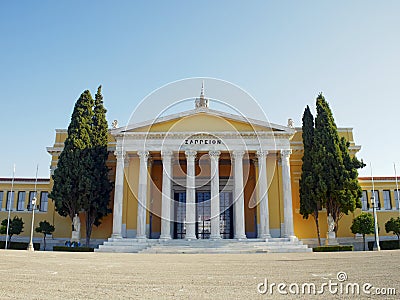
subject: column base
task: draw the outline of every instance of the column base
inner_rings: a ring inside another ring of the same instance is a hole
[[[285,233],[284,237],[287,238],[289,238],[290,242],[294,242],[298,241],[298,238],[294,235],[286,235]]]
[[[219,235],[215,235],[217,236],[210,236],[210,240],[220,240],[223,238]]]
[[[247,239],[246,235],[238,235],[240,236],[235,236],[234,238],[240,241],[247,240]]]
[[[141,240],[147,240],[147,238],[144,234],[144,236],[137,236],[136,239]]]
[[[118,239],[122,239],[122,235],[120,234],[112,234],[111,238]]]
[[[185,237],[185,240],[189,241],[193,240],[197,240],[197,237],[195,236],[188,236],[190,237]]]
[[[160,236],[159,240],[162,241],[167,241],[172,239],[171,236]]]
[[[269,234],[261,234],[263,235],[259,235],[258,238],[261,239],[270,239],[271,237],[271,235]]]

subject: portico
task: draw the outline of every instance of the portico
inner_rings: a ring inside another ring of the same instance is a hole
[[[294,129],[286,126],[281,126],[209,109],[208,106],[200,106],[193,110],[164,117],[151,121],[115,129],[111,132],[116,141],[116,168],[112,238],[134,237],[140,239],[158,238],[162,240],[180,239],[193,240],[204,238],[215,240],[230,238],[241,240],[249,238],[257,238],[266,240],[272,237],[288,237],[295,240],[293,217],[290,164],[290,140],[294,133]],[[279,207],[271,211],[271,201],[275,202],[274,207]],[[132,197],[126,197],[127,189]],[[209,129],[210,124],[214,125],[214,130]],[[136,216],[132,216],[132,211],[136,211]],[[271,217],[274,221],[271,228]]]

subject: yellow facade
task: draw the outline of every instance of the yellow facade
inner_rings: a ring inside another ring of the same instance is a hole
[[[191,132],[231,132],[247,133],[251,132],[266,133],[274,131],[278,132],[279,128],[268,128],[259,124],[253,124],[235,119],[231,119],[201,111],[201,112],[174,119],[157,122],[129,129],[128,132],[174,133]],[[316,233],[314,221],[312,217],[305,221],[299,213],[300,204],[299,197],[299,181],[301,174],[301,170],[303,150],[301,134],[301,128],[296,128],[294,135],[290,139],[290,147],[292,151],[290,158],[290,167],[294,232],[299,239],[316,239]],[[269,221],[271,233],[280,236],[284,219],[284,202],[282,176],[282,170],[279,151],[270,151],[267,157],[267,173],[269,208]],[[133,153],[127,155],[127,164],[124,170],[122,221],[124,236],[133,236],[137,228],[139,172],[140,161],[137,155]],[[158,238],[161,230],[161,195],[163,171],[160,151],[152,150],[148,170],[148,197],[146,222],[149,231],[149,237]],[[245,206],[245,230],[248,237],[256,237],[259,224],[260,212],[257,204],[259,197],[257,188],[258,174],[257,156],[251,150],[243,160],[243,165],[245,176],[244,190]],[[14,185],[15,197],[14,204],[11,210],[11,216],[17,215],[23,217],[25,224],[25,229],[21,237],[27,239],[29,235],[31,212],[26,207],[29,200],[29,192],[34,191],[34,179],[17,179]],[[399,216],[398,206],[395,202],[395,178],[376,178],[374,187],[383,203],[384,196],[390,195],[390,209],[382,209],[378,211],[378,220],[381,230],[379,235],[389,235],[384,230],[384,223],[391,218]],[[55,212],[53,202],[49,198],[47,211],[38,210],[35,219],[35,228],[41,220],[46,220],[54,224],[56,229],[53,235],[53,240],[66,241],[71,237],[71,220],[60,216]],[[102,224],[97,228],[93,228],[92,239],[100,242],[110,237],[113,231],[113,215],[111,214],[102,220]],[[47,149],[52,157],[50,165],[52,170],[56,167],[59,154],[61,153],[67,134],[66,130],[56,130],[55,144]],[[338,238],[351,238],[355,236],[349,231],[353,218],[360,214],[362,210],[358,208],[355,212],[343,217],[339,222]],[[205,151],[198,151],[196,167],[196,175],[200,178],[210,178],[209,160]],[[116,138],[109,132],[109,154],[108,165],[110,169],[110,179],[115,182],[116,166],[116,158],[114,154],[116,147]],[[220,160],[219,171],[220,178],[229,178],[232,174],[231,158],[229,152],[222,152]],[[7,218],[6,205],[6,196],[11,187],[11,179],[0,179],[0,191],[3,195],[0,218]],[[180,153],[173,165],[173,176],[178,179],[186,176],[185,154]],[[351,152],[354,154],[361,148],[354,143],[352,129],[348,128],[339,129],[339,134],[344,137],[350,142]],[[37,188],[39,194],[52,191],[52,179],[40,179]],[[372,183],[371,178],[360,178],[360,183],[363,190],[367,191],[367,199],[371,198]],[[327,221],[326,211],[322,210],[320,214],[320,229],[322,238],[327,231]],[[26,191],[25,200],[25,209],[18,211],[17,196],[20,191]],[[81,234],[84,239],[85,227],[84,216],[81,212]],[[111,194],[110,208],[113,208],[114,190]],[[41,238],[36,232],[34,237]]]

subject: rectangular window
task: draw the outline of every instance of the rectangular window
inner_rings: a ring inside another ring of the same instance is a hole
[[[40,211],[42,211],[46,212],[48,209],[48,192],[41,192],[40,207]]]
[[[390,193],[390,190],[384,190],[383,192],[384,202],[384,206],[385,210],[390,210],[392,209]]]
[[[3,198],[4,192],[2,191],[0,191],[0,210],[2,210]]]
[[[396,209],[399,210],[399,202],[400,194],[400,190],[396,190],[395,189],[394,194]]]
[[[25,191],[21,191],[19,192],[18,192],[17,209],[18,211],[22,211],[25,210],[25,199],[26,193]]]
[[[361,201],[362,205],[362,210],[365,211],[369,209],[369,205],[367,191],[365,190],[363,190],[362,193]]]
[[[29,201],[27,205],[27,209],[30,211],[32,211],[32,203],[33,197],[34,197],[36,192],[32,191],[30,192],[29,193]]]
[[[375,206],[378,211],[379,209],[380,211],[381,207],[379,196],[379,191],[375,190],[373,194],[375,199]],[[372,191],[371,192],[372,194]]]
[[[7,212],[9,210],[13,210],[14,204],[14,196],[15,192],[14,191],[12,192],[8,191],[10,192],[7,192],[7,197],[6,208]]]

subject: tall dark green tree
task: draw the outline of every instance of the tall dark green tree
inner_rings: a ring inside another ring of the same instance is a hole
[[[64,148],[59,157],[57,168],[54,172],[53,179],[54,185],[49,197],[54,201],[56,211],[62,216],[69,216],[72,222],[74,215],[79,213],[82,206],[82,199],[85,195],[85,191],[82,190],[82,179],[87,178],[86,170],[85,166],[90,158],[87,149],[91,147],[91,137],[93,114],[93,106],[94,102],[90,93],[87,89],[80,96],[76,103],[73,111],[68,129],[68,135],[64,143]]]
[[[327,214],[331,214],[335,222],[335,231],[337,234],[338,228],[338,223],[343,215],[354,211],[357,207],[361,207],[361,203],[359,199],[361,195],[361,189],[356,179],[358,175],[357,169],[365,165],[356,158],[351,158],[349,152],[348,145],[345,139],[340,139],[334,119],[330,107],[321,92],[316,99],[317,116],[315,121],[314,152],[314,164],[313,168],[316,176],[315,194],[319,201],[326,206]]]
[[[304,153],[302,159],[302,174],[300,180],[300,213],[306,220],[311,214],[313,217],[315,222],[319,246],[321,245],[321,241],[319,225],[319,204],[318,199],[315,195],[316,176],[313,168],[314,158],[314,118],[310,110],[309,105],[305,109],[302,120],[302,136],[304,148]]]
[[[358,169],[364,167],[365,165],[363,162],[358,160],[356,156],[351,157],[349,149],[350,143],[343,137],[341,137],[339,145],[343,162],[343,168],[341,180],[341,184],[340,189],[337,194],[337,198],[335,202],[331,203],[331,211],[332,217],[335,213],[339,221],[343,215],[347,215],[355,210],[355,208],[362,208],[361,198],[362,194],[362,190],[359,184],[358,179]]]
[[[112,185],[109,179],[108,174],[109,168],[105,165],[108,157],[107,145],[108,143],[108,125],[106,119],[106,110],[103,104],[103,97],[101,93],[101,87],[100,85],[95,96],[94,111],[92,123],[91,140],[92,147],[89,150],[89,158],[87,168],[90,174],[86,184],[84,182],[85,191],[88,191],[87,196],[82,204],[82,207],[85,212],[86,218],[86,245],[89,246],[93,225],[99,226],[103,217],[107,215],[110,211],[108,206],[110,198],[110,194],[112,189]]]

